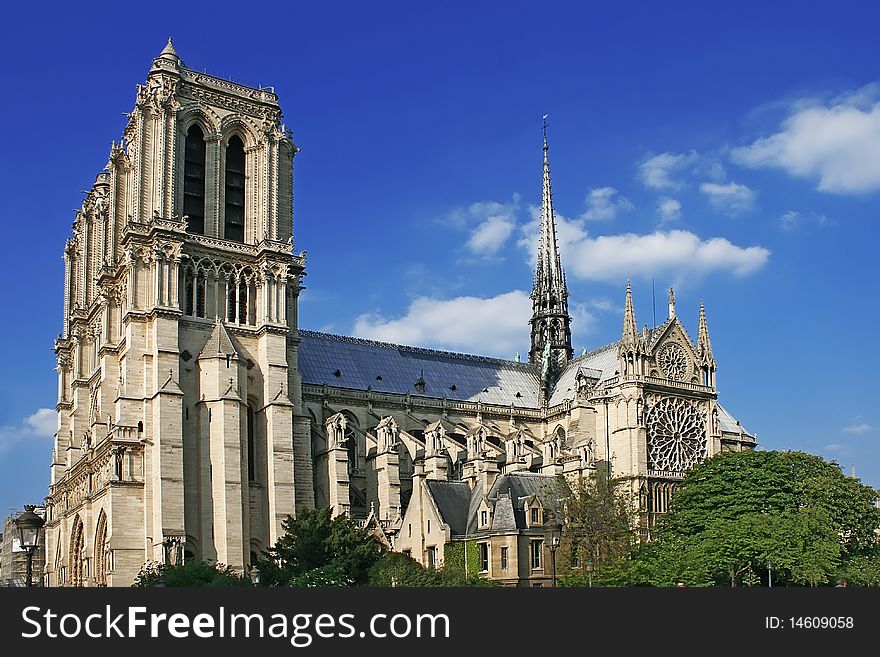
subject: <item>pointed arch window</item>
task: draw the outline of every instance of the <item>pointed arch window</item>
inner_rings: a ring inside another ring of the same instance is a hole
[[[188,217],[188,233],[204,234],[205,200],[205,178],[206,146],[203,132],[199,126],[195,124],[188,129],[185,141],[184,188],[183,211]]]
[[[95,581],[98,586],[107,586],[108,556],[106,514],[101,510],[97,527],[94,549],[94,561],[95,565],[94,576]]]
[[[83,523],[80,517],[76,516],[73,525],[69,556],[69,569],[70,573],[69,582],[71,586],[80,587],[84,586],[84,573],[83,569],[84,555],[84,538]]]
[[[225,198],[224,237],[228,240],[240,242],[244,242],[245,194],[245,157],[244,146],[241,140],[236,134],[230,138],[226,149],[225,168]]]

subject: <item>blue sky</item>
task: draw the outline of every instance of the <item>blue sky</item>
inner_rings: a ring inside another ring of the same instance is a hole
[[[658,322],[665,318],[665,289],[675,284],[679,316],[695,336],[700,298],[705,300],[722,401],[768,449],[801,449],[832,458],[876,487],[880,485],[878,357],[871,337],[878,324],[877,214],[880,207],[880,90],[875,27],[880,16],[877,3],[480,3],[254,3],[243,10],[215,3],[136,13],[123,5],[21,4],[5,9],[7,63],[2,70],[4,155],[0,162],[5,236],[0,245],[7,318],[0,328],[8,375],[0,381],[0,512],[46,495],[56,387],[52,341],[61,329],[62,248],[83,191],[105,164],[111,140],[119,138],[136,89],[170,33],[186,65],[241,82],[274,86],[301,152],[295,162],[295,242],[309,253],[300,315],[302,327],[512,358],[528,351],[528,295],[535,206],[540,203],[541,115],[549,112],[553,191],[572,304],[576,350],[596,348],[619,337],[625,281],[632,278],[637,320],[651,324],[653,278]]]

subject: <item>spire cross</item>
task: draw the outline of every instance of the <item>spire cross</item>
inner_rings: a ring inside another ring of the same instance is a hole
[[[548,124],[547,120],[550,114],[543,114],[543,148],[546,152],[548,150],[547,133]]]

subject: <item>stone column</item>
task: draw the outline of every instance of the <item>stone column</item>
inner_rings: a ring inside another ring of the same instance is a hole
[[[328,471],[328,495],[329,503],[334,515],[351,514],[350,494],[350,481],[348,471],[348,452],[345,445],[347,421],[342,414],[338,413],[327,419],[326,428],[328,443],[327,465]]]

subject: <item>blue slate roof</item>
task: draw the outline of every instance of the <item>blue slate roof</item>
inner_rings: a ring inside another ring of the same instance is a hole
[[[407,346],[304,330],[300,330],[299,365],[304,383],[365,390],[368,386],[378,392],[420,395],[464,401],[481,401],[485,403],[528,408],[538,408],[538,378],[531,364],[493,358]],[[416,384],[420,379],[424,381],[424,392],[420,392]]]
[[[427,480],[426,484],[443,520],[450,528],[452,534],[457,536],[465,534],[467,530],[469,509],[472,493],[469,485],[462,481],[451,481]]]

